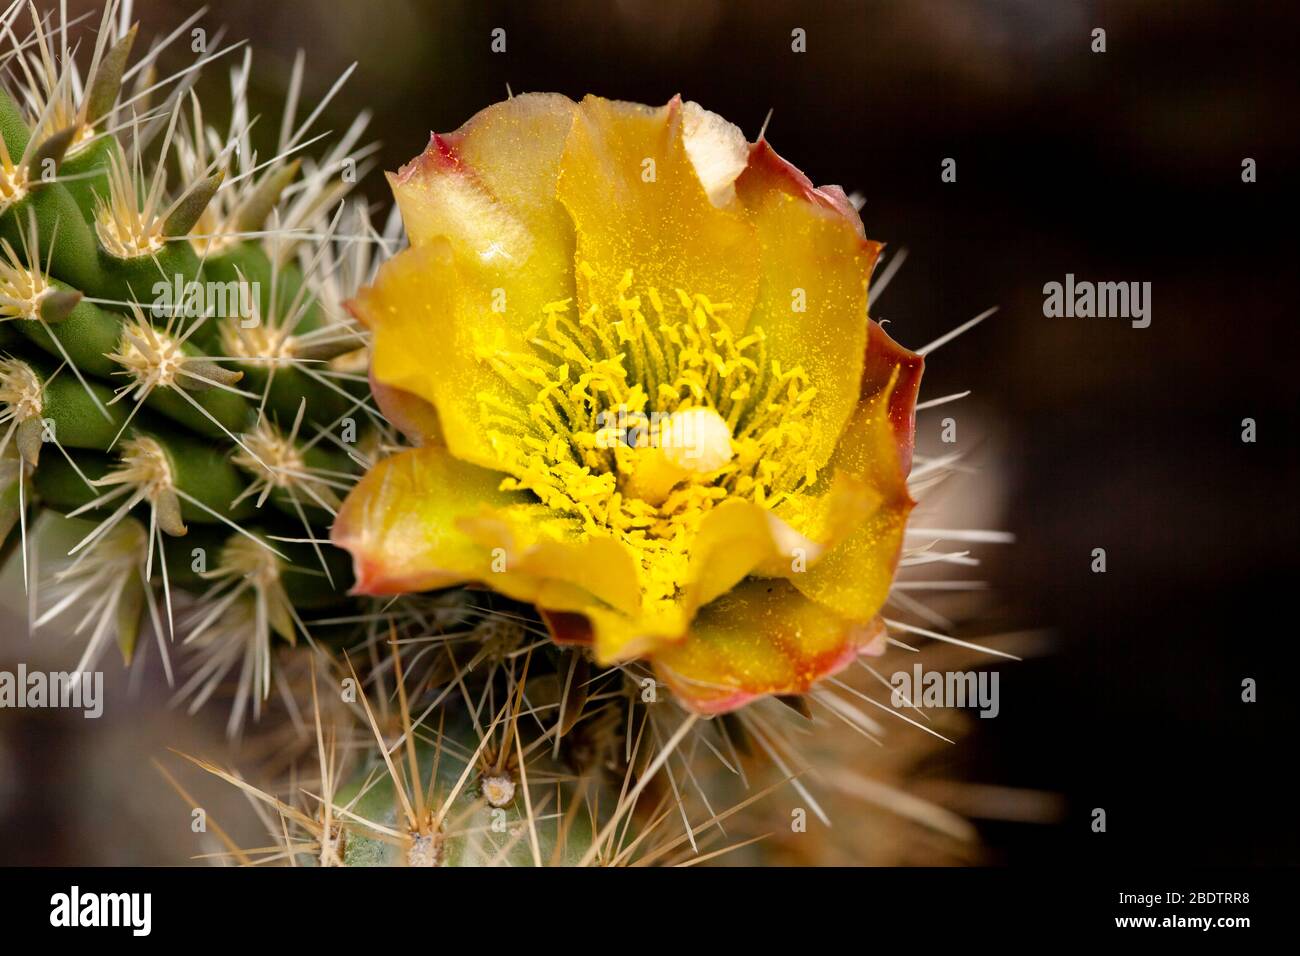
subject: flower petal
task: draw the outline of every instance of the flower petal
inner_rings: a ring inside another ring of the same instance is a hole
[[[504,321],[483,321],[482,305],[492,290],[483,284],[484,277],[462,267],[445,238],[405,250],[381,266],[375,283],[359,292],[351,308],[372,330],[372,379],[380,384],[403,391],[434,405],[447,448],[464,460],[490,469],[500,463],[488,430],[482,426],[481,393],[523,406],[483,358],[515,346],[520,335]]]
[[[687,639],[691,621],[698,609],[735,586],[762,564],[778,558],[778,545],[773,535],[768,511],[750,502],[734,498],[709,511],[692,538],[688,565],[676,600],[629,611],[626,607],[592,606],[583,611],[586,621],[579,621],[574,615],[553,613],[568,610],[545,604],[543,616],[558,642],[590,644],[598,662],[607,665],[643,656]],[[594,567],[586,570],[587,578],[597,572]]]
[[[483,110],[454,134],[434,136],[425,152],[389,179],[413,246],[385,264],[372,287],[363,290],[352,304],[353,312],[373,330],[373,377],[379,384],[400,388],[434,405],[453,454],[486,467],[499,464],[488,431],[482,425],[479,395],[485,392],[506,403],[515,398],[485,360],[503,350],[524,349],[524,334],[546,304],[573,296],[573,229],[567,214],[554,196],[558,165],[576,107],[562,95],[521,95]]]
[[[865,400],[875,397],[883,390],[889,389],[889,420],[897,442],[899,466],[904,476],[910,473],[915,431],[915,405],[924,368],[924,358],[900,345],[879,325],[873,321],[868,323],[868,343],[864,362],[860,396]],[[897,370],[897,381],[892,380]]]
[[[572,272],[573,229],[555,194],[559,163],[574,117],[575,105],[559,94],[524,94],[485,108],[453,134],[434,134],[425,152],[388,178],[412,245],[420,245],[440,237],[449,239],[458,255],[498,265],[504,275],[526,279],[528,273],[548,273],[553,279]]]
[[[707,715],[734,710],[756,697],[771,694],[806,693],[815,682],[842,669],[879,634],[880,624],[873,618],[853,622],[809,600],[783,580],[748,580],[702,608],[685,640],[652,654],[656,671],[688,708]]]
[[[595,634],[594,649],[598,662],[608,664],[653,653],[658,648],[682,642],[688,635],[692,620],[700,608],[732,588],[763,563],[776,559],[779,553],[766,510],[751,502],[733,498],[721,503],[706,514],[691,539],[688,565],[684,579],[679,582],[679,597],[668,605],[646,608],[640,615],[629,617],[607,614],[593,614]]]
[[[780,556],[780,549],[766,510],[748,500],[732,499],[722,502],[705,516],[691,546],[690,574],[687,581],[683,583],[685,609],[689,619],[701,607],[732,588],[764,562]]]
[[[453,457],[446,449],[430,446],[400,453],[378,462],[349,495],[333,527],[332,542],[353,554],[358,594],[388,594],[431,589],[479,581],[510,597],[564,611],[581,611],[599,603],[635,615],[640,599],[633,560],[626,547],[609,537],[579,534],[576,523],[555,517],[523,493],[499,491],[500,475]]]
[[[445,441],[436,408],[428,401],[410,392],[381,383],[375,377],[372,369],[369,377],[371,393],[382,415],[415,445],[445,446]]]
[[[739,212],[714,206],[688,153],[683,130],[683,108],[679,97],[658,108],[588,96],[581,103],[562,158],[557,194],[571,216],[577,232],[576,258],[594,270],[589,295],[605,307],[619,301],[618,283],[630,269],[637,288],[653,287],[666,297],[678,289],[730,306],[727,316],[740,331],[754,299],[758,267],[751,253],[753,232]]]
[[[757,233],[756,253],[762,273],[749,327],[763,329],[769,355],[786,369],[802,365],[817,393],[811,408],[813,433],[802,457],[817,471],[825,465],[859,398],[867,336],[867,284],[881,245],[863,238],[861,221],[839,191],[831,193],[816,190],[804,175],[776,154],[764,140],[753,145],[747,167],[736,183],[736,190]]]
[[[830,550],[806,572],[789,576],[789,580],[805,595],[846,616],[859,618],[877,614],[888,596],[897,564],[907,519],[913,505],[910,499],[879,507],[836,547]]]
[[[628,548],[611,536],[584,532],[578,520],[560,516],[543,505],[531,502],[460,520],[459,527],[499,558],[496,572],[488,581],[494,588],[518,600],[531,601],[556,610],[574,610],[573,606],[560,606],[539,593],[532,582],[557,582],[584,590],[590,596],[583,607],[600,602],[625,614],[635,615],[640,610],[641,596],[634,558]]]
[[[695,102],[689,101],[684,104],[683,127],[685,146],[696,172],[714,206],[726,206],[735,199],[734,182],[748,164],[749,146],[742,131],[719,115],[705,109]]]
[[[457,527],[460,518],[480,514],[483,509],[508,506],[522,496],[499,491],[500,477],[492,472],[453,458],[444,448],[424,447],[400,453],[378,462],[350,492],[331,530],[331,542],[353,554],[357,593],[392,594],[439,588],[490,577],[492,552]]]
[[[906,489],[914,438],[915,403],[923,368],[923,358],[897,344],[877,323],[868,321],[868,342],[864,362],[860,401],[819,482],[805,493],[787,499],[774,508],[774,515],[817,546],[815,555],[805,549],[806,565],[810,566],[836,548],[868,520],[879,520],[881,510],[906,513],[912,505]],[[759,570],[764,575],[792,577],[790,572],[800,573],[800,568],[769,564]],[[887,543],[876,559],[893,568],[896,557],[889,557]]]
[[[818,562],[802,572],[789,575],[789,581],[805,595],[851,619],[862,620],[875,615],[883,605],[892,584],[908,516],[914,504],[907,490],[905,473],[900,464],[899,440],[893,425],[894,393],[904,384],[902,367],[898,367],[887,385],[859,405],[844,432],[829,465],[833,474],[852,476],[873,493],[873,506],[854,524],[840,524],[840,533]],[[833,491],[821,497],[791,503],[788,510],[776,509],[796,527],[807,527],[812,534],[834,533],[836,508],[846,507]]]

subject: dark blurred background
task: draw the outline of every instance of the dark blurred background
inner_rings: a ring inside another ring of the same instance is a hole
[[[203,21],[254,48],[256,109],[275,117],[295,50],[308,50],[309,105],[350,62],[361,63],[324,124],[340,131],[359,109],[372,109],[383,169],[393,169],[422,149],[431,129],[449,131],[512,88],[661,102],[678,92],[737,123],[753,139],[770,109],[769,140],[815,180],[864,194],[867,233],[911,254],[873,311],[905,345],[920,346],[993,304],[997,316],[936,353],[928,367],[923,398],[972,388],[973,398],[951,407],[960,440],[995,448],[1002,526],[1018,536],[1015,545],[982,551],[992,591],[984,629],[1051,628],[1054,652],[1002,669],[1002,713],[941,758],[942,770],[977,782],[1065,793],[1069,811],[1057,825],[977,821],[994,862],[1280,863],[1300,861],[1294,788],[1297,677],[1293,604],[1297,526],[1295,262],[1289,201],[1297,172],[1296,45],[1300,6],[1218,2],[1077,3],[1016,0],[809,3],[640,0],[508,4],[401,0],[221,0]],[[1083,280],[1152,282],[1152,326],[1137,330],[1121,319],[1044,318],[1042,286],[1069,273]],[[143,37],[174,27],[197,4],[138,2]],[[226,69],[208,69],[205,103],[223,102]],[[936,449],[941,414],[921,417],[920,445]],[[1243,678],[1258,681],[1258,703],[1241,702]],[[1241,442],[1243,417],[1258,422],[1257,443]],[[1107,549],[1107,573],[1090,572],[1095,547]],[[1107,833],[1091,832],[1093,807],[1107,811]],[[940,162],[956,159],[957,182],[941,183]],[[1242,183],[1242,160],[1257,161],[1258,182]],[[1091,52],[1093,29],[1106,30],[1106,53]],[[506,52],[491,52],[491,31],[505,29]],[[806,53],[791,51],[793,29],[806,30]],[[386,196],[377,174],[365,186],[377,202]]]

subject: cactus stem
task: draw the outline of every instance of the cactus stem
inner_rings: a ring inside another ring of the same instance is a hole
[[[305,399],[301,404],[291,430],[287,435],[263,417],[252,430],[242,435],[243,443],[251,452],[236,452],[232,459],[233,463],[253,475],[254,479],[231,506],[256,495],[256,506],[261,508],[273,491],[281,491],[286,495],[300,521],[330,586],[334,587],[333,575],[301,502],[300,493],[320,508],[334,515],[341,503],[334,489],[347,490],[346,483],[333,480],[309,466],[297,441],[306,406]]]
[[[255,460],[261,461],[259,456],[189,393],[214,388],[252,399],[257,396],[233,386],[243,374],[220,368],[209,358],[190,354],[184,347],[187,338],[199,325],[194,325],[182,337],[174,334],[175,316],[170,317],[164,329],[157,328],[147,320],[137,304],[131,303],[133,319],[123,325],[122,336],[117,350],[107,357],[124,367],[122,373],[130,380],[117,389],[113,403],[128,397],[134,398],[135,406],[123,427],[123,431],[154,389],[167,389],[181,397]]]
[[[46,270],[40,267],[38,248],[37,223],[34,214],[29,216],[27,229],[19,233],[23,250],[21,257],[7,240],[0,240],[0,323],[8,320],[37,321],[48,331],[50,325],[65,321],[82,300],[83,294],[78,290],[59,288],[50,282]],[[51,335],[50,339],[102,416],[110,422],[112,417],[83,375],[78,365],[68,354],[60,337]]]
[[[390,641],[394,665],[394,677],[398,691],[401,737],[391,748],[363,690],[359,695],[368,724],[376,740],[401,810],[403,829],[396,829],[356,816],[355,820],[362,827],[375,833],[397,838],[404,847],[403,860],[408,866],[432,867],[442,865],[447,834],[444,824],[452,804],[463,789],[479,755],[490,738],[483,736],[473,756],[465,765],[464,771],[436,810],[427,804],[415,741],[415,733],[403,675],[399,643],[395,639]],[[390,751],[404,744],[408,773],[399,772]],[[362,686],[349,658],[349,670],[358,687]],[[431,783],[437,779],[436,758]],[[442,742],[438,739],[439,757]]]

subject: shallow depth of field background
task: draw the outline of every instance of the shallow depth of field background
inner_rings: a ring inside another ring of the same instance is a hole
[[[934,773],[978,784],[1064,793],[1067,812],[1057,824],[977,822],[991,861],[1015,864],[1100,860],[1224,863],[1297,861],[1300,839],[1289,776],[1294,757],[1294,617],[1276,615],[1294,587],[1297,390],[1293,240],[1282,203],[1298,167],[1292,61],[1300,14],[1293,8],[1221,2],[1087,4],[1016,0],[819,3],[640,0],[497,4],[398,0],[221,0],[203,22],[253,46],[257,103],[271,137],[294,50],[309,51],[309,105],[352,60],[361,64],[324,124],[340,130],[358,109],[372,109],[383,169],[393,169],[422,149],[432,128],[447,132],[512,88],[661,102],[678,92],[735,121],[754,138],[770,108],[769,141],[814,180],[864,194],[867,235],[910,250],[907,263],[872,311],[902,343],[918,347],[993,304],[1001,313],[932,357],[922,398],[973,388],[971,400],[921,417],[918,444],[936,452],[941,417],[957,418],[959,444],[985,472],[949,492],[1018,536],[1015,546],[982,549],[990,591],[981,616],[983,629],[1051,629],[1054,652],[1001,668],[1001,714],[935,760]],[[164,692],[146,687],[109,730],[66,716],[0,714],[0,858],[13,862],[140,862],[166,859],[167,849],[114,838],[113,818],[134,800],[174,808],[176,800],[138,755],[192,736],[215,748],[224,713],[196,722],[157,713]],[[1117,319],[1044,319],[1041,286],[1071,273],[1094,281],[1151,281],[1153,324],[1140,331]],[[195,4],[138,2],[144,39],[177,25]],[[4,621],[0,666],[38,659],[18,615]],[[214,63],[201,86],[207,111],[224,110],[227,68]],[[1106,28],[1108,53],[1089,52],[1092,28]],[[1243,446],[1240,421],[1257,419],[1259,442]],[[1257,679],[1259,703],[1240,702],[1241,680]],[[1089,572],[1094,547],[1107,549],[1108,573]],[[957,159],[957,183],[940,183],[942,158]],[[1241,183],[1242,158],[1257,159],[1258,183]],[[1107,810],[1108,833],[1089,831],[1094,807]],[[507,53],[489,51],[492,28],[506,29]],[[807,30],[807,53],[790,52],[793,28]],[[109,782],[112,766],[131,766],[134,780]],[[365,185],[376,203],[386,196],[377,173]]]

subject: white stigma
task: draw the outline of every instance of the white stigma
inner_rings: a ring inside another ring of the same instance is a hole
[[[731,432],[725,420],[712,408],[694,407],[672,414],[660,424],[656,445],[668,462],[680,469],[698,474],[708,474],[726,465],[734,455],[731,443]]]
[[[655,505],[663,504],[674,487],[684,482],[711,474],[726,465],[734,456],[730,429],[725,420],[712,408],[693,407],[666,416],[654,425],[647,445],[640,445],[634,467],[626,486],[627,493]]]

